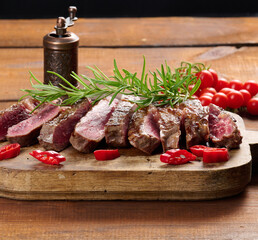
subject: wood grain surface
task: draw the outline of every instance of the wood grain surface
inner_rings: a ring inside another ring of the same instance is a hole
[[[258,179],[256,176],[244,192],[237,196],[219,200],[205,201],[180,202],[174,201],[59,201],[16,201],[0,198],[1,228],[1,238],[6,239],[63,239],[67,240],[72,239],[135,239],[139,240],[144,239],[203,239],[222,240],[235,239],[244,240],[249,239],[253,240],[257,239],[257,219],[258,205],[257,201],[258,193]]]
[[[134,201],[48,201],[41,202],[33,201],[15,201],[4,199],[0,200],[1,205],[7,208],[1,208],[1,224],[2,228],[1,237],[5,239],[115,239],[208,239],[257,239],[257,212],[258,206],[257,201],[258,181],[254,179],[246,191],[237,196],[221,200],[189,202],[161,201],[138,202]]]
[[[0,239],[98,239],[198,239],[227,240],[231,239],[248,240],[258,240],[258,156],[257,145],[251,144],[253,172],[251,182],[242,193],[236,196],[219,200],[178,202],[179,201],[20,201],[0,198]],[[79,49],[80,65],[80,73],[85,73],[84,65],[96,64],[106,71],[112,72],[112,59],[117,57],[119,66],[139,70],[143,53],[148,55],[147,64],[154,67],[162,62],[169,56],[171,63],[186,60],[192,61],[197,56],[203,56],[208,59],[202,61],[212,62],[212,66],[222,74],[245,81],[250,78],[258,80],[257,67],[258,63],[256,46],[257,42],[257,33],[256,29],[258,18],[173,18],[121,19],[80,19],[71,30],[80,36],[83,50]],[[9,105],[22,94],[16,91],[27,86],[29,68],[38,76],[42,75],[42,37],[53,29],[56,20],[47,20],[1,20],[0,63],[0,105],[1,109]],[[257,118],[245,116],[244,120],[248,129],[258,130]],[[256,143],[257,131],[248,131],[248,141]],[[103,46],[111,48],[91,48],[95,46]],[[241,45],[251,47],[237,48]],[[173,49],[169,48],[161,49],[171,45]],[[16,27],[22,31],[15,31]],[[186,46],[182,51],[181,46]]]
[[[112,48],[91,48],[87,49],[83,48],[79,48],[79,74],[84,74],[91,75],[90,71],[86,69],[86,66],[92,66],[96,65],[109,75],[112,75],[113,67],[113,59],[116,58],[119,68],[125,68],[133,72],[140,72],[142,67],[143,55],[147,58],[147,69],[154,70],[167,60],[169,65],[177,67],[181,61],[196,62],[200,61],[212,66],[218,72],[219,76],[229,79],[238,79],[244,82],[250,79],[257,79],[258,73],[258,47],[243,47],[239,48],[226,46],[218,47],[172,48],[131,48],[127,49],[121,48],[116,49]],[[18,49],[8,48],[4,48],[0,50],[0,80],[2,84],[1,88],[0,101],[7,101],[4,106],[8,106],[11,102],[16,101],[24,94],[20,89],[30,88],[29,76],[29,71],[32,71],[38,79],[43,80],[43,49],[24,48]],[[256,124],[258,117],[253,117],[249,115],[242,114],[246,125],[246,129],[253,130],[258,130],[258,124]]]
[[[132,72],[141,72],[144,54],[147,63],[146,68],[153,71],[166,61],[172,67],[178,67],[181,61],[196,62],[202,62],[215,69],[221,77],[225,77],[229,80],[238,79],[244,82],[250,79],[257,79],[258,73],[258,47],[244,47],[240,48],[220,46],[222,47],[182,48],[120,48],[116,49],[110,48],[105,49],[97,48],[92,48],[88,49],[84,48],[79,49],[79,74],[90,74],[90,71],[86,69],[86,66],[92,66],[96,65],[108,75],[112,75],[113,67],[113,60],[116,59],[119,69],[125,68]],[[32,49],[34,48],[23,49],[4,48],[0,50],[0,69],[1,91],[0,100],[7,100],[18,99],[24,94],[19,89],[30,88],[29,76],[29,70],[40,80],[43,81],[43,49]]]
[[[256,30],[258,22],[258,18],[252,17],[222,18],[204,18],[182,17],[162,17],[160,18],[135,18],[101,19],[79,19],[70,30],[75,33],[80,37],[80,46],[90,47],[103,46],[107,47],[150,46],[158,47],[161,46],[179,46],[235,44],[258,44],[258,34]],[[1,30],[1,38],[0,47],[42,47],[42,39],[44,35],[54,30],[56,23],[56,19],[40,19],[36,20],[0,20]]]

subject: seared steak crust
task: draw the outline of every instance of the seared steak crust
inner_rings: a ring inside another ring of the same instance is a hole
[[[157,107],[159,115],[158,119],[158,123],[160,130],[160,138],[162,145],[164,153],[165,152],[170,149],[174,149],[179,148],[179,140],[181,135],[180,126],[181,121],[182,117],[182,112],[183,111],[178,108],[173,108],[169,106],[165,106],[167,107]]]
[[[37,136],[41,145],[48,150],[62,151],[71,143],[75,149],[81,152],[88,153],[92,152],[103,138],[105,137],[107,144],[113,147],[126,147],[129,143],[136,148],[150,155],[161,143],[164,152],[170,149],[182,147],[188,149],[193,145],[210,143],[216,147],[238,148],[242,141],[242,137],[235,120],[231,114],[212,104],[208,107],[203,107],[199,100],[188,100],[178,105],[173,108],[169,106],[155,107],[152,105],[134,112],[136,105],[130,102],[130,98],[126,97],[119,101],[116,98],[110,106],[109,104],[110,98],[103,99],[88,112],[90,105],[88,100],[82,101],[71,107],[65,108],[60,112],[61,108],[50,104],[44,104],[32,114],[29,113],[37,106],[38,101],[31,98],[28,98],[0,112],[0,141],[8,140],[12,143],[18,143],[22,146],[29,146],[37,142]],[[182,140],[182,139],[186,142],[185,146]]]
[[[92,152],[96,148],[100,141],[104,138],[105,134],[105,130],[104,129],[106,124],[119,101],[119,100],[115,99],[110,106],[109,104],[110,98],[106,99],[103,99],[88,112],[79,122],[75,127],[75,129],[71,136],[70,141],[74,148],[81,152],[88,153]]]
[[[128,138],[131,145],[140,150],[148,154],[150,154],[159,146],[160,142],[159,128],[158,127],[155,119],[157,110],[154,106],[150,106],[139,110],[133,114],[132,118],[129,125]]]
[[[36,113],[29,118],[20,122],[17,124],[9,128],[7,134],[7,138],[9,142],[14,143],[18,143],[23,147],[32,145],[37,142],[37,138],[40,132],[40,130],[43,124],[57,116],[60,110],[60,107],[49,104],[47,104],[43,107]]]
[[[6,135],[9,127],[10,127],[17,124],[22,121],[31,117],[32,115],[29,113],[37,106],[38,102],[38,101],[32,98],[26,98],[20,102],[16,104],[11,105],[10,107],[0,112],[0,141],[2,141],[6,140]]]
[[[110,118],[105,126],[105,135],[106,143],[111,146],[114,147],[124,147],[128,146],[128,129],[130,120],[133,114],[136,105],[126,100],[122,99],[118,104],[115,110],[112,114]]]
[[[39,103],[39,101],[31,97],[26,97],[28,98],[24,98],[20,103],[24,105],[25,108],[30,111],[30,112],[34,110]]]
[[[225,147],[230,149],[233,148],[238,148],[242,141],[242,137],[240,132],[237,126],[236,121],[229,113],[212,104],[210,104],[209,109],[210,111],[209,118],[210,138],[213,144],[217,147]]]
[[[22,121],[29,118],[30,116],[29,111],[21,104],[14,104],[8,108],[7,109],[0,112],[0,141],[2,141],[6,140],[6,135],[9,127],[13,126]]]
[[[90,103],[87,98],[84,100],[77,103],[71,107],[67,108],[63,111],[54,119],[44,124],[41,130],[38,138],[40,145],[44,147],[46,150],[50,150],[61,151],[70,145],[69,139],[76,125],[81,118],[86,114],[90,107]]]
[[[179,105],[182,110],[183,108],[183,124],[185,129],[186,139],[186,147],[188,150],[191,146],[200,144],[204,144],[204,145],[208,142],[209,138],[209,129],[208,122],[209,112],[208,107],[203,107],[200,102],[199,100],[188,100]]]

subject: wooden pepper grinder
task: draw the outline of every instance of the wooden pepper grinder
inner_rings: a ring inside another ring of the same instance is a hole
[[[77,73],[78,69],[78,54],[79,38],[76,34],[67,31],[67,28],[73,26],[75,21],[77,20],[76,14],[77,8],[71,5],[68,9],[69,13],[69,17],[65,18],[63,17],[57,17],[57,23],[55,27],[56,31],[51,32],[44,36],[43,40],[44,54],[44,83],[47,84],[50,82],[57,87],[60,83],[67,86],[62,80],[53,74],[47,73],[47,71],[52,71],[58,73],[66,79],[75,86],[78,84],[76,80],[70,76],[71,72],[73,71]]]

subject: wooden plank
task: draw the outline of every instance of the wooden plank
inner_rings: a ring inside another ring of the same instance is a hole
[[[9,107],[11,105],[16,103],[18,101],[12,101],[8,102],[10,101],[6,102],[1,102],[0,100],[0,111],[4,109]]]
[[[61,152],[66,157],[67,161],[58,166],[50,166],[39,162],[28,154],[35,149],[42,149],[39,145],[23,148],[19,156],[10,160],[2,160],[0,163],[0,196],[16,199],[33,200],[56,200],[60,199],[79,200],[115,200],[119,199],[126,200],[192,200],[215,199],[235,195],[242,192],[251,179],[251,158],[250,149],[246,137],[243,120],[238,115],[234,115],[243,136],[243,141],[239,149],[230,150],[230,160],[227,162],[214,164],[205,164],[201,161],[195,161],[187,164],[174,166],[161,163],[159,158],[161,151],[151,156],[147,156],[137,149],[120,149],[120,157],[112,161],[96,161],[93,154],[86,154],[80,153],[71,147]]]
[[[143,54],[146,58],[147,64],[147,69],[154,70],[167,60],[168,64],[173,67],[178,67],[181,61],[196,62],[203,62],[213,67],[220,75],[229,79],[239,79],[243,82],[250,79],[258,79],[258,47],[245,47],[238,49],[234,47],[209,47],[205,48],[160,48],[162,49],[152,48],[108,49],[95,48],[87,49],[80,49],[79,54],[79,74],[87,74],[91,73],[86,68],[87,64],[91,66],[96,65],[104,71],[107,75],[112,75],[114,57],[119,67],[128,69],[132,72],[140,72],[142,67],[143,59]],[[24,94],[19,89],[30,88],[29,77],[29,70],[33,72],[39,80],[43,80],[43,53],[42,49],[0,49],[0,77],[2,85],[0,91],[0,100],[6,100],[17,99]]]
[[[241,240],[248,239],[256,239],[258,235],[258,221],[257,217],[258,211],[257,196],[258,192],[257,183],[248,186],[246,191],[238,196],[217,201],[194,201],[190,202],[164,201],[76,201],[11,201],[7,199],[0,199],[0,208],[1,216],[0,220],[1,230],[1,235],[3,239],[94,239],[177,239],[179,235],[181,239],[237,239]]]
[[[91,74],[85,67],[88,66],[98,65],[107,75],[112,75],[113,65],[113,60],[115,57],[120,68],[125,68],[133,72],[140,72],[143,60],[141,56],[145,55],[147,62],[147,68],[153,70],[166,60],[170,66],[178,67],[181,61],[195,62],[200,61],[210,65],[218,71],[219,75],[231,79],[239,79],[243,82],[250,79],[258,79],[258,47],[245,47],[238,49],[234,47],[208,47],[204,48],[163,48],[159,49],[151,48],[109,49],[102,49],[98,48],[84,49],[79,49],[79,74]],[[29,69],[41,80],[43,79],[43,54],[42,49],[10,49],[0,49],[0,79],[2,85],[0,89],[0,101],[5,101],[18,100],[24,93],[19,89],[30,88],[29,77]],[[250,130],[258,130],[257,121],[257,117],[244,116],[246,127]]]
[[[225,18],[204,18],[182,17],[162,17],[160,18],[126,18],[104,19],[79,19],[76,23],[74,27],[70,29],[80,37],[80,46],[116,46],[156,46],[201,45],[236,44],[258,44],[258,35],[256,28],[258,22],[258,18],[253,17]],[[42,47],[42,39],[44,35],[54,30],[54,27],[56,23],[56,19],[40,19],[36,20],[0,20],[1,27],[1,38],[0,47]]]
[[[256,174],[253,179],[244,192],[236,196],[220,200],[179,202],[177,201],[15,201],[3,198],[0,198],[0,209],[1,217],[0,219],[1,237],[5,239],[83,239],[164,239],[178,239],[178,235],[182,239],[237,239],[241,240],[252,239],[256,239],[258,235],[258,205],[257,201],[258,193],[258,175]]]
[[[248,185],[245,191],[237,196],[215,201],[193,201],[189,202],[165,201],[55,201],[15,201],[3,198],[0,198],[0,212],[1,216],[0,220],[1,238],[6,239],[79,239],[85,238],[92,239],[175,239],[258,239],[258,206],[257,202],[258,192],[258,179],[257,172],[254,172],[251,184]],[[240,75],[257,76],[254,70],[258,67],[252,67],[253,62],[249,59],[245,65],[245,55],[238,55],[238,60],[242,63],[239,72],[244,70],[246,74]],[[27,69],[21,64],[25,68],[20,72],[25,74],[17,78],[18,74],[14,76],[12,73],[15,69],[8,73],[8,78],[17,80],[11,83],[15,89],[17,82],[28,80],[27,75]],[[13,41],[11,44],[18,45],[20,38],[25,44],[32,39],[25,37],[21,38],[17,37],[16,42],[11,38],[7,38],[6,42]],[[2,78],[3,71],[0,71],[0,81],[5,84],[9,82]],[[235,60],[233,60],[234,65],[230,71],[232,74],[234,66],[238,72],[238,69]],[[228,61],[222,61],[226,67],[231,62],[229,58]],[[241,31],[249,35],[247,28],[242,28]],[[257,126],[257,120],[252,119],[253,126]],[[0,106],[6,106],[10,103],[4,103],[0,102]],[[1,34],[1,40],[6,39],[5,34]],[[253,60],[256,61],[256,56],[251,54]],[[100,58],[97,63],[104,65]],[[27,26],[26,31],[30,32],[30,26]],[[257,31],[249,34],[254,37]],[[7,91],[4,96],[5,100],[9,93]],[[237,40],[237,36],[233,34],[232,38]],[[245,38],[244,34],[240,34],[241,38]],[[46,27],[46,32],[49,32],[49,27]],[[255,48],[249,48],[250,53]],[[42,74],[39,68],[37,74]],[[227,34],[228,41],[231,42],[230,38]],[[160,58],[159,54],[155,54],[157,58]],[[53,25],[51,19],[50,29]],[[133,64],[130,68],[137,67]],[[163,39],[157,42],[167,41]],[[223,70],[223,64],[221,64],[221,70]],[[85,70],[81,67],[83,74]],[[2,90],[3,84],[0,89],[0,93]],[[42,37],[38,37],[38,42],[41,38]],[[182,59],[179,54],[178,58]],[[118,37],[114,37],[117,41]],[[29,60],[29,64],[33,60]],[[5,72],[6,69],[1,68]]]
[[[0,210],[1,216],[0,220],[1,232],[1,238],[6,239],[72,239],[82,239],[82,236],[86,239],[178,239],[178,235],[182,239],[256,239],[258,235],[258,206],[257,202],[258,190],[258,177],[256,174],[253,180],[242,194],[221,200],[180,202],[176,201],[16,201],[0,198]]]

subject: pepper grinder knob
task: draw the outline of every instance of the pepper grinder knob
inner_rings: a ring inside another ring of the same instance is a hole
[[[64,28],[66,24],[66,21],[64,17],[58,17],[57,20],[57,28]]]
[[[57,21],[55,28],[56,30],[56,34],[60,36],[61,34],[61,36],[65,35],[66,31],[67,31],[66,20],[64,17],[59,17],[58,16]]]
[[[70,19],[73,21],[76,21],[77,19],[76,15],[77,9],[75,6],[69,6],[68,10]]]

